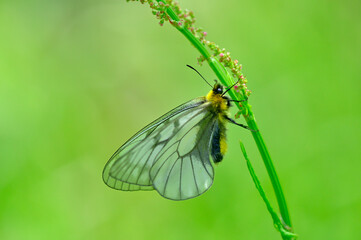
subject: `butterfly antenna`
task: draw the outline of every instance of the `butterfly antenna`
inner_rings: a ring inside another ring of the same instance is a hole
[[[189,65],[185,65],[188,67],[192,69],[199,74],[206,83],[212,88],[214,87],[199,73],[196,69]]]
[[[238,84],[239,80],[237,82],[230,87],[224,92],[223,93],[221,96],[225,95],[225,94],[237,84]]]

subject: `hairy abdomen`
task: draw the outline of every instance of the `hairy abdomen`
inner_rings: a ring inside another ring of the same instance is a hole
[[[211,155],[215,163],[222,161],[224,155],[227,150],[226,136],[225,125],[222,118],[221,120],[221,118],[217,119],[215,124],[213,133],[211,141]]]

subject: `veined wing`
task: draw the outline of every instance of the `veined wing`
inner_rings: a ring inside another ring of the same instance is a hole
[[[115,152],[106,165],[103,171],[103,180],[109,187],[121,190],[135,191],[136,190],[153,190],[152,182],[149,173],[154,161],[169,139],[173,137],[175,133],[180,128],[196,115],[205,110],[205,97],[197,98],[177,107],[145,127],[137,133]]]
[[[209,189],[213,183],[214,173],[213,167],[210,161],[209,155],[210,151],[210,141],[212,136],[215,123],[218,121],[212,111],[204,110],[197,114],[187,121],[171,139],[169,139],[157,156],[154,164],[150,170],[150,178],[153,182],[153,186],[163,197],[174,200],[183,200],[196,197],[200,195]]]

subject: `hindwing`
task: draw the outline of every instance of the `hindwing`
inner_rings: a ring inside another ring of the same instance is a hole
[[[175,200],[182,200],[195,197],[205,192],[212,185],[214,176],[213,166],[210,161],[209,155],[210,151],[210,141],[215,124],[217,120],[216,116],[210,109],[209,103],[202,97],[188,102],[174,109],[153,122],[138,132],[116,151],[107,163],[103,172],[103,180],[110,187],[120,190],[132,191],[139,190],[157,190],[163,197]]]

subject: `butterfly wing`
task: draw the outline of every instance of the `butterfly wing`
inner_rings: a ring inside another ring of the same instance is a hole
[[[153,183],[153,186],[163,197],[174,200],[183,200],[195,197],[200,195],[209,189],[213,183],[214,171],[209,157],[210,141],[215,120],[214,114],[206,110],[195,116],[180,128],[178,133],[171,138],[166,144],[163,149],[157,157],[155,162],[150,171],[150,177]]]
[[[199,195],[206,191],[212,184],[214,175],[212,166],[209,160],[209,151],[211,134],[215,119],[214,115],[209,111],[208,106],[204,98],[197,98],[178,107],[153,122],[138,132],[121,147],[116,152],[110,159],[106,165],[103,172],[103,180],[110,187],[120,190],[127,190],[131,191],[140,190],[153,190],[154,188],[164,197],[175,200],[181,200],[191,198]]]

